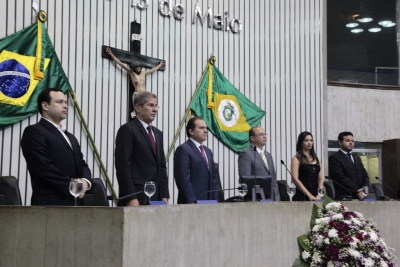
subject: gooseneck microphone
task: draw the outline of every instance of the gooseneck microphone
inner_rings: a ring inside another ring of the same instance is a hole
[[[256,159],[257,147],[255,144],[254,149],[254,157],[253,166],[254,182],[254,188],[251,190],[254,190],[254,194],[252,191],[253,194],[252,195],[252,201],[255,202],[257,201],[257,184],[256,167]]]
[[[281,164],[284,165],[287,171],[290,175],[291,177],[292,183],[296,184],[295,181],[295,180],[292,175],[291,173],[287,167],[284,161],[282,160],[281,159]],[[303,192],[302,191],[303,195],[304,201],[306,201],[306,194]],[[286,184],[287,182],[287,175],[286,177]],[[299,189],[301,192],[300,188]],[[297,185],[296,186],[297,188]]]
[[[397,192],[391,187],[381,179],[378,177],[376,177],[374,178],[378,180],[385,185],[392,191],[395,193],[396,199],[397,201],[399,198]]]
[[[136,192],[132,194],[127,195],[119,198],[115,198],[111,195],[108,195],[107,198],[109,200],[122,200],[132,196],[143,192],[144,191],[140,191]]]
[[[339,199],[337,200],[346,201],[351,201],[353,200],[352,195],[352,193],[346,188],[336,181],[327,176],[325,176],[325,178],[331,181],[343,189],[348,192],[349,195],[347,196],[343,196]]]

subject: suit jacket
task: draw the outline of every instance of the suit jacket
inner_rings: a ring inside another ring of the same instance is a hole
[[[169,198],[168,181],[165,157],[163,146],[163,135],[161,131],[154,127],[152,127],[155,139],[157,152],[155,156],[148,133],[139,120],[135,117],[134,119],[120,127],[116,137],[115,160],[116,173],[119,186],[119,196],[122,197],[140,191],[144,191],[144,185],[146,181],[153,181],[156,185],[156,191],[151,200],[162,200],[162,198]],[[118,201],[118,206],[125,206],[127,201],[137,198],[141,205],[148,204],[148,197],[143,193],[129,197],[123,200]]]
[[[91,173],[86,162],[84,161],[80,146],[76,138],[70,133],[66,131],[65,132],[71,142],[72,148],[57,128],[47,120],[42,118],[37,124],[26,127],[23,134],[21,142],[21,146],[23,154],[26,160],[28,169],[31,177],[32,191],[31,205],[74,205],[74,198],[69,192],[69,184],[71,178],[85,178],[91,181]]]
[[[328,160],[329,164],[329,175],[331,179],[335,181],[334,185],[335,191],[335,195],[336,199],[349,194],[348,190],[349,191],[351,192],[353,198],[357,198],[357,190],[360,189],[364,186],[368,186],[369,182],[368,172],[365,169],[359,156],[353,154],[354,164],[341,150],[331,155]],[[346,188],[348,191],[341,187],[341,185]]]
[[[217,177],[213,158],[213,154],[211,150],[204,146],[204,150],[206,154],[209,164],[209,170],[206,164],[207,164],[200,151],[196,146],[193,141],[190,139],[177,148],[174,154],[174,177],[179,191],[178,196],[178,204],[196,203],[196,200],[203,200],[208,199],[219,200],[218,192],[211,192],[206,194],[207,191],[212,190],[217,190]]]
[[[256,151],[254,151],[254,147],[250,146],[249,148],[240,153],[238,161],[239,165],[239,173],[240,177],[245,176],[255,175],[260,176],[265,176],[272,175],[272,188],[273,194],[272,199],[275,201],[280,201],[280,197],[277,180],[276,173],[273,160],[271,154],[265,151],[264,152],[270,169],[268,170],[260,154]],[[266,193],[270,192],[263,192]]]

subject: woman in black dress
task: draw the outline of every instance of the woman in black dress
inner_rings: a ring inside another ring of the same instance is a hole
[[[324,180],[321,163],[314,150],[313,137],[311,133],[306,131],[299,134],[297,143],[296,148],[297,154],[292,158],[291,165],[291,172],[294,180],[293,181],[297,188],[296,193],[293,198],[294,201],[306,201],[308,200],[313,201],[317,199],[321,199],[321,197],[318,193],[318,188],[322,188]]]

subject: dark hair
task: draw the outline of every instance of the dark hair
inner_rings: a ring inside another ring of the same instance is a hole
[[[308,164],[309,162],[309,161],[308,157],[304,154],[302,146],[302,144],[305,138],[309,135],[313,138],[313,136],[310,132],[304,131],[299,134],[296,146],[296,151],[297,153],[296,158],[303,164]],[[310,155],[313,161],[317,160],[317,157],[314,148],[314,144],[310,150]]]
[[[255,136],[256,135],[255,130],[256,128],[260,128],[260,126],[258,126],[251,128],[249,131],[249,140],[251,143],[251,136]]]
[[[49,88],[42,90],[38,96],[37,101],[37,106],[38,110],[41,115],[43,114],[42,103],[45,102],[48,104],[50,104],[51,99],[50,92],[61,92],[63,93],[61,89],[55,88]]]
[[[144,91],[139,93],[135,95],[134,94],[133,103],[134,108],[136,104],[140,106],[144,106],[144,104],[146,104],[150,98],[154,98],[157,99],[157,96],[154,94],[147,91]]]
[[[354,135],[350,132],[347,131],[339,133],[338,137],[338,141],[342,141],[344,140],[344,136],[348,136],[349,135],[353,136]]]
[[[204,120],[200,117],[195,117],[197,116],[190,118],[186,126],[186,134],[189,139],[190,137],[189,129],[190,130],[194,130],[196,126],[196,123],[194,123],[198,120]]]

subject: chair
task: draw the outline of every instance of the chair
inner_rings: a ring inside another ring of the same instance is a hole
[[[216,174],[217,176],[217,189],[219,190],[223,189],[222,186],[220,178],[219,169],[219,164],[216,162],[214,162]],[[219,191],[219,202],[224,202],[225,198],[224,200],[224,191]]]
[[[92,185],[91,189],[86,192],[83,201],[84,206],[109,206],[109,204],[106,193],[106,190],[102,181],[100,178],[93,178],[92,181]]]
[[[1,177],[0,178],[0,205],[22,205],[22,202],[17,178],[13,176],[3,176]]]
[[[335,191],[333,183],[334,182],[326,181],[325,180],[324,184],[326,191],[327,196],[329,197],[333,200],[335,200]]]
[[[278,188],[280,196],[280,201],[290,201],[290,198],[287,192],[287,184],[286,180],[279,180],[277,181],[278,185]]]

